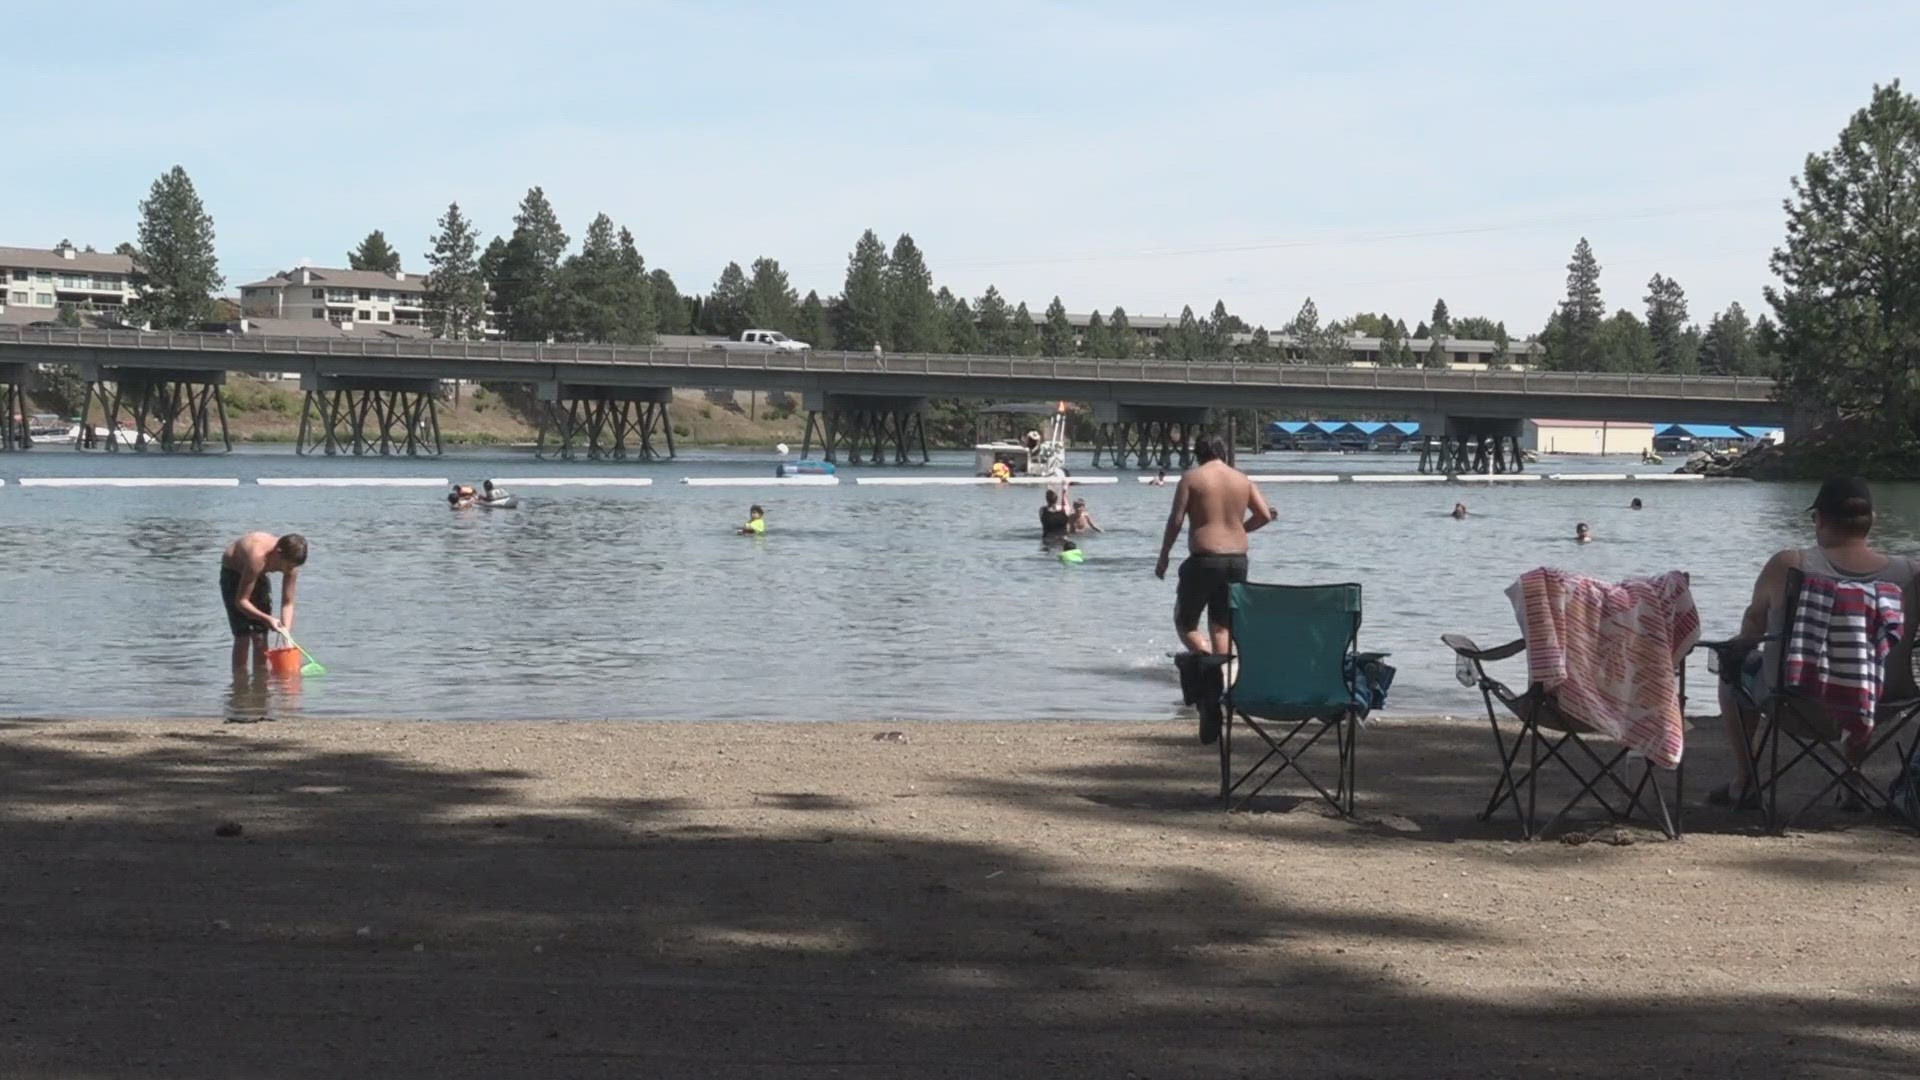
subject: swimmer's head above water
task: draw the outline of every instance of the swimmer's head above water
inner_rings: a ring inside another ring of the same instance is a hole
[[[1463,503],[1457,502],[1451,512],[1451,516],[1456,519],[1463,519],[1467,517],[1468,513],[1467,509]]]
[[[1582,522],[1577,524],[1575,538],[1578,543],[1586,543],[1592,541],[1592,536],[1589,527],[1586,523]]]

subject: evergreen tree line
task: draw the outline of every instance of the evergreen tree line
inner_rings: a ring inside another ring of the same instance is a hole
[[[1647,284],[1644,319],[1624,307],[1607,316],[1600,286],[1600,266],[1586,237],[1579,240],[1568,265],[1567,295],[1550,316],[1539,338],[1545,348],[1544,365],[1551,370],[1635,373],[1771,376],[1779,370],[1779,329],[1765,314],[1751,321],[1738,301],[1712,316],[1704,330],[1691,320],[1685,291],[1677,281],[1656,273]]]

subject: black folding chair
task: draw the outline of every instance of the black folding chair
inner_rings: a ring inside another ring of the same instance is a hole
[[[1823,702],[1786,683],[1786,663],[1776,661],[1770,681],[1749,687],[1741,674],[1750,657],[1771,647],[1777,655],[1784,650],[1785,632],[1701,644],[1713,653],[1713,665],[1722,683],[1730,687],[1746,731],[1758,733],[1757,743],[1750,738],[1745,764],[1749,791],[1759,796],[1767,831],[1782,834],[1813,807],[1840,790],[1857,801],[1864,809],[1889,811],[1907,823],[1920,828],[1920,819],[1863,771],[1877,755],[1891,746],[1898,753],[1896,738],[1920,713],[1920,697],[1905,695],[1878,703],[1871,740],[1857,760],[1845,750],[1842,726]],[[1782,816],[1778,800],[1784,780],[1800,765],[1811,762],[1827,774],[1826,783],[1812,796]],[[1796,570],[1788,573],[1782,627],[1795,626],[1806,578]],[[1889,654],[1888,665],[1912,665],[1912,650],[1902,645]]]
[[[1501,807],[1511,802],[1525,839],[1537,839],[1552,831],[1577,805],[1589,800],[1601,806],[1615,822],[1627,820],[1642,810],[1669,840],[1681,836],[1685,764],[1673,769],[1672,800],[1668,800],[1658,768],[1645,761],[1636,781],[1631,776],[1630,748],[1611,744],[1610,737],[1568,710],[1538,682],[1519,694],[1488,673],[1485,665],[1522,654],[1526,647],[1524,638],[1485,651],[1464,635],[1446,634],[1441,639],[1456,655],[1460,682],[1482,691],[1500,763],[1500,776],[1480,820],[1490,820]],[[1574,794],[1543,827],[1539,824],[1538,797],[1540,771],[1555,762],[1578,784]],[[1517,731],[1504,731],[1501,720],[1502,708],[1517,722]],[[1684,663],[1677,669],[1683,713],[1686,698]]]

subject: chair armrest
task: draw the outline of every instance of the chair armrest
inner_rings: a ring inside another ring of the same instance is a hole
[[[1446,634],[1440,639],[1461,657],[1484,663],[1502,660],[1512,657],[1524,651],[1526,641],[1522,638],[1491,649],[1480,649],[1472,639],[1456,634]]]

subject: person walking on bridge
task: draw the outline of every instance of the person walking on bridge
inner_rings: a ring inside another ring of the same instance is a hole
[[[1177,486],[1154,574],[1163,580],[1169,567],[1171,550],[1184,528],[1188,531],[1189,556],[1179,568],[1174,625],[1187,649],[1196,654],[1229,652],[1229,584],[1247,581],[1249,534],[1269,524],[1276,516],[1257,487],[1246,475],[1226,463],[1227,449],[1221,436],[1208,434],[1198,438],[1193,454],[1199,465],[1184,472]],[[1202,613],[1207,614],[1208,634],[1198,630]]]

